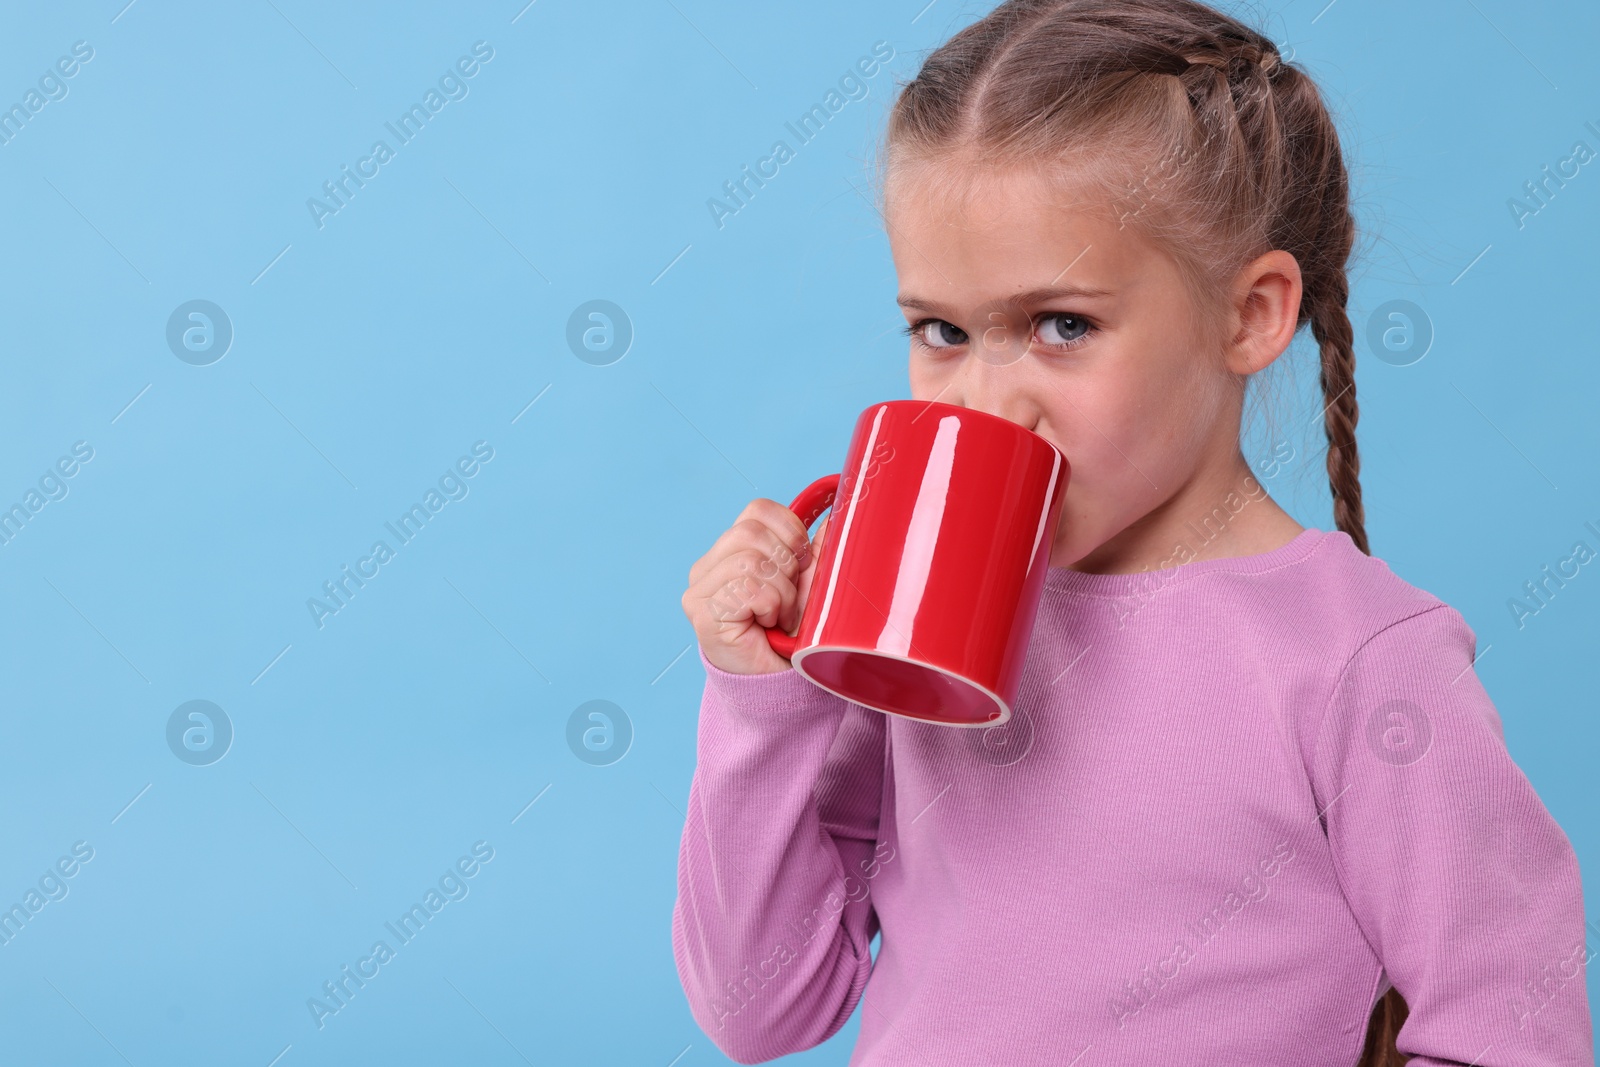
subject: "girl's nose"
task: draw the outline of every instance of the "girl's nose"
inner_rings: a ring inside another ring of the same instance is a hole
[[[1030,382],[1026,360],[1001,366],[979,359],[963,359],[962,368],[939,400],[1007,419],[1030,430],[1036,430],[1042,416],[1043,407],[1036,395],[1037,383]]]

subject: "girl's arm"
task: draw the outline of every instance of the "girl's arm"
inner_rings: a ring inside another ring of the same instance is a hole
[[[1395,1043],[1413,1067],[1473,1064],[1479,1067],[1573,1067],[1593,1064],[1593,1043],[1584,972],[1588,957],[1579,867],[1570,843],[1506,748],[1499,716],[1473,670],[1475,636],[1455,608],[1441,604],[1385,628],[1364,644],[1347,663],[1323,717],[1308,766],[1343,892],[1376,955],[1410,1010]]]
[[[702,656],[707,678],[699,719],[697,757],[679,855],[679,878],[672,930],[675,961],[694,1019],[724,1053],[740,1063],[753,1063],[814,1047],[838,1031],[854,1010],[873,966],[869,945],[879,926],[870,899],[871,878],[893,857],[890,845],[877,846],[886,725],[884,714],[848,703],[810,683],[794,670],[747,676],[723,671]]]

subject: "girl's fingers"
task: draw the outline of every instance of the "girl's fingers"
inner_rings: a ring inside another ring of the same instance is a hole
[[[753,502],[733,525],[719,537],[710,550],[692,565],[689,575],[690,586],[696,584],[704,573],[728,555],[743,549],[759,549],[772,563],[768,570],[775,567],[793,579],[810,554],[810,539],[793,512],[775,502],[759,500]],[[756,508],[761,504],[771,505],[778,510],[776,514],[769,508]],[[750,514],[753,508],[759,511],[759,515]]]
[[[735,637],[748,627],[750,619],[760,626],[790,628],[797,617],[796,604],[799,591],[787,575],[771,566],[769,558],[755,549],[745,549],[723,558],[704,575],[698,591],[705,611],[699,616],[710,632],[724,638]]]
[[[749,503],[736,521],[690,569],[688,586],[680,600],[709,662],[736,673],[765,673],[788,666],[771,648],[764,635],[750,632],[757,626],[777,628],[787,632],[795,628],[801,615],[802,588],[814,566],[813,546],[807,529],[795,513],[776,501],[760,498]]]

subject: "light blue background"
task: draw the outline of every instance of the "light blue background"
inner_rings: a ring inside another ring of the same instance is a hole
[[[433,1062],[699,1064],[726,1062],[692,1021],[672,963],[670,917],[702,677],[679,601],[688,568],[752,496],[788,497],[839,462],[856,412],[907,390],[888,246],[870,204],[867,166],[896,78],[989,5],[923,1],[765,6],[692,0],[415,5],[113,1],[9,9],[0,48],[0,103],[16,101],[80,39],[95,56],[0,152],[5,231],[0,287],[6,357],[0,395],[0,504],[10,505],[80,439],[95,456],[0,554],[4,633],[0,904],[10,904],[79,839],[96,854],[0,953],[0,1021],[7,1063],[139,1064]],[[1600,858],[1596,773],[1600,571],[1590,566],[1520,630],[1506,602],[1600,523],[1595,330],[1600,164],[1590,164],[1519,230],[1506,201],[1600,126],[1600,10],[1587,3],[1296,1],[1249,9],[1325,85],[1340,122],[1366,236],[1352,278],[1356,336],[1384,300],[1416,301],[1437,331],[1426,358],[1402,368],[1359,354],[1362,477],[1373,548],[1397,573],[1461,609],[1479,637],[1479,672],[1503,716],[1508,746],[1578,850],[1594,914]],[[881,39],[897,58],[721,230],[705,203]],[[320,1032],[305,1005],[479,839],[495,859]],[[305,204],[480,39],[495,58],[321,230]],[[321,630],[305,605],[480,439],[495,458]],[[1303,523],[1330,529],[1312,346],[1300,340],[1280,417],[1297,458],[1268,486]],[[172,309],[198,297],[223,306],[237,333],[226,358],[202,368],[175,359],[163,336]],[[192,698],[220,704],[237,732],[226,758],[205,768],[179,762],[164,740],[171,711]],[[637,331],[628,355],[607,367],[579,361],[564,342],[568,314],[591,298],[619,303]],[[591,698],[615,701],[634,723],[632,749],[609,767],[581,763],[565,742],[568,715]],[[845,1064],[855,1021],[806,1062]]]

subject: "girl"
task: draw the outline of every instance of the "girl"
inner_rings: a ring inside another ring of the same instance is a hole
[[[1474,672],[1475,636],[1458,612],[1369,556],[1360,496],[1346,265],[1355,233],[1339,139],[1314,83],[1258,33],[1192,0],[1010,0],[933,52],[896,101],[885,138],[884,213],[910,336],[910,394],[1008,417],[1056,443],[1073,467],[1013,721],[980,733],[865,710],[813,686],[772,651],[760,626],[794,627],[809,591],[814,549],[798,517],[774,500],[756,499],[693,567],[684,600],[707,674],[673,921],[675,961],[695,1019],[729,1057],[751,1064],[822,1043],[864,1003],[852,1064],[1297,1065],[1565,1065],[1592,1064],[1580,872],[1571,846],[1505,748],[1499,717]],[[1251,476],[1239,444],[1245,386],[1309,323],[1319,348],[1336,531],[1300,527]]]

